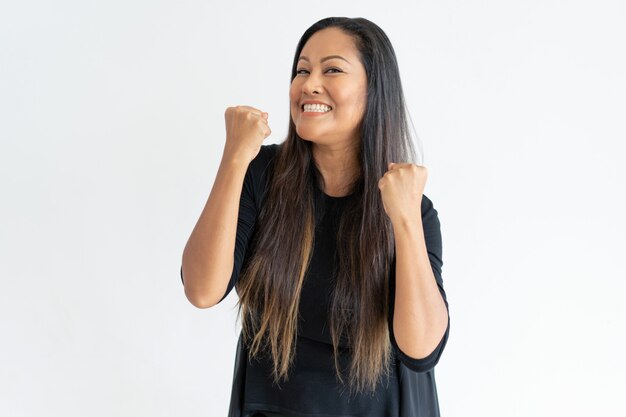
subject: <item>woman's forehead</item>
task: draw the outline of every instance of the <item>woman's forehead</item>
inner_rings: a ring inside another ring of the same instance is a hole
[[[348,61],[358,53],[355,43],[352,37],[338,29],[332,28],[328,28],[317,32],[311,36],[304,46],[299,57],[300,60],[303,56],[310,62],[320,61],[330,56],[340,56]]]

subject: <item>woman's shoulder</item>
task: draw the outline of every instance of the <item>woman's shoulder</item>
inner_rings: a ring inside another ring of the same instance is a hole
[[[259,153],[260,156],[261,154],[266,158],[270,158],[274,157],[278,150],[280,144],[264,144],[266,145],[261,145]]]
[[[271,154],[275,154],[280,144],[263,144],[265,145],[261,145],[261,150],[267,153]]]
[[[259,152],[249,164],[244,185],[245,186],[249,187],[251,193],[254,197],[258,208],[264,199],[266,194],[272,165],[279,146],[278,144],[269,144],[267,145],[262,145]]]
[[[437,211],[434,206],[433,201],[426,194],[422,194],[421,206],[422,214],[428,213],[431,212],[437,213]]]
[[[279,144],[268,144],[266,145],[261,145],[260,149],[257,155],[251,162],[249,166],[250,170],[253,171],[253,174],[262,175],[273,160],[278,150]]]

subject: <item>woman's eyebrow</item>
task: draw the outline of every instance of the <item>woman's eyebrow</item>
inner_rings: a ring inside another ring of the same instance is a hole
[[[341,59],[350,64],[350,62],[346,59],[339,55],[329,55],[331,56],[327,56],[321,59],[320,62],[323,62],[327,60],[334,59]],[[308,58],[306,56],[302,56],[298,59],[300,60],[304,60],[308,62],[310,62]]]

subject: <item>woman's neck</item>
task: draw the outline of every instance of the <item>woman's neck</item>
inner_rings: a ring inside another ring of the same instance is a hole
[[[342,196],[351,192],[350,188],[354,180],[358,177],[360,170],[360,164],[357,151],[353,146],[343,146],[339,145],[327,146],[314,144],[312,148],[313,157],[316,165],[324,180],[324,187],[323,191],[327,194],[333,196]]]

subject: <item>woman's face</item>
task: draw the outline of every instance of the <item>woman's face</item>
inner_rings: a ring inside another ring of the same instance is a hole
[[[358,51],[352,38],[337,28],[331,27],[319,31],[312,35],[302,49],[296,69],[296,75],[292,82],[290,90],[290,102],[291,116],[299,136],[303,139],[326,145],[341,143],[350,145],[359,141],[359,128],[365,109],[367,90],[367,80],[365,69],[360,60]],[[324,106],[303,109],[303,104],[310,100],[320,102],[330,106],[330,111]]]

